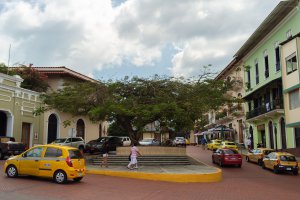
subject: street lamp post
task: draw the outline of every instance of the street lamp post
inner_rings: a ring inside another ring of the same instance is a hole
[[[274,126],[275,140],[275,149],[277,152],[277,124],[275,123],[273,124]]]

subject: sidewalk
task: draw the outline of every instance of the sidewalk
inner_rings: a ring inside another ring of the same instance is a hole
[[[157,166],[139,166],[140,169],[130,170],[125,166],[110,166],[101,168],[100,166],[88,165],[87,168],[87,174],[96,174],[112,176],[140,179],[161,181],[174,182],[219,182],[222,178],[222,174],[220,169],[201,163],[189,165]]]

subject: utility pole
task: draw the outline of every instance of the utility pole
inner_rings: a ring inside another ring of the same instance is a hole
[[[7,67],[9,67],[10,59],[10,55],[11,47],[11,43],[9,46],[8,58]],[[8,71],[7,69],[7,75],[8,73],[9,69]]]

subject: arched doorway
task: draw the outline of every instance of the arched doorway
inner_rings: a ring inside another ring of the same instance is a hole
[[[76,127],[76,134],[77,132],[76,136],[79,137],[83,137],[81,138],[85,139],[85,125],[83,120],[81,119],[80,118],[77,122]]]
[[[286,143],[286,135],[285,126],[285,122],[284,118],[281,118],[280,121],[280,125],[281,139],[282,149],[286,149],[287,148]]]
[[[273,124],[271,120],[268,125],[269,127],[269,132],[270,144],[270,148],[273,149],[274,149],[274,143],[273,128]]]
[[[58,122],[58,120],[55,114],[51,114],[48,119],[48,133],[47,142],[48,144],[52,142],[56,139],[57,139]]]
[[[253,129],[251,125],[249,129],[250,137],[251,145],[251,149],[255,148],[254,147],[253,133]]]
[[[7,116],[5,112],[1,111],[0,112],[0,136],[6,136],[7,134]]]
[[[100,122],[99,127],[99,138],[102,137],[102,124]]]

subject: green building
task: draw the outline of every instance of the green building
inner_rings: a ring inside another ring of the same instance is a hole
[[[39,97],[39,93],[19,87],[23,79],[16,75],[12,76],[0,73],[0,136],[11,136],[15,137],[16,141],[21,141],[28,147],[34,146],[36,144],[41,144],[43,140],[43,115],[38,116],[34,116],[33,113],[34,109],[40,107],[41,103]]]
[[[300,6],[298,0],[293,0],[289,1],[282,1],[276,7],[267,17],[238,51],[235,56],[236,59],[241,60],[244,65],[245,94],[244,99],[246,102],[246,128],[248,137],[251,137],[253,147],[261,146],[276,149],[285,149],[294,153],[300,146],[297,141],[298,133],[294,128],[288,128],[286,125],[285,106],[284,108],[282,73],[286,72],[281,68],[285,60],[281,54],[282,48],[280,44],[288,40],[295,35],[300,32]]]

